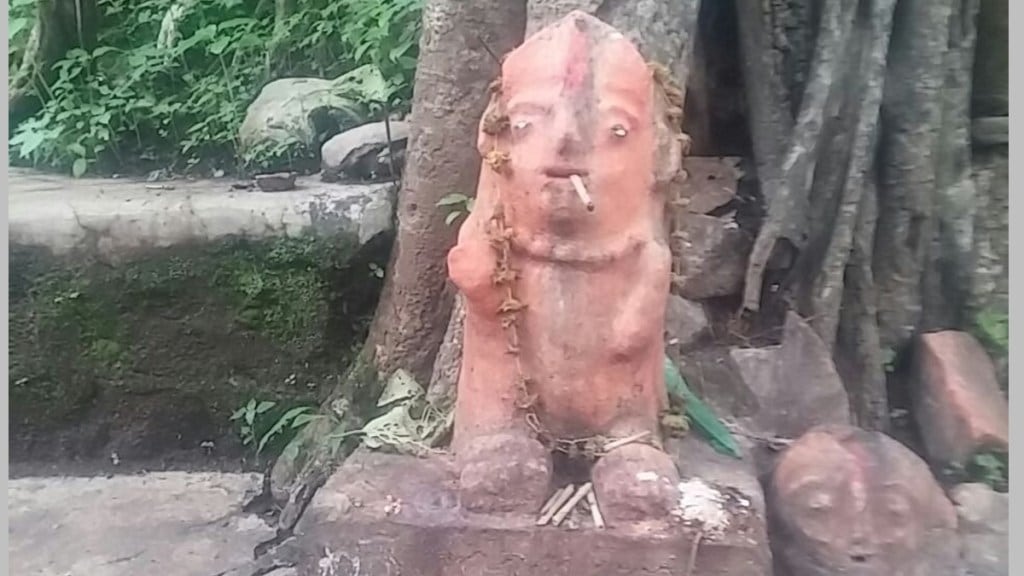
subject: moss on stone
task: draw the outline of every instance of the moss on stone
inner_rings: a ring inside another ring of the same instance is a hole
[[[85,260],[58,259],[40,251],[16,247],[12,253],[10,304],[12,434],[62,426],[93,417],[86,412],[123,411],[124,399],[156,394],[186,395],[209,407],[211,421],[230,430],[229,413],[252,397],[283,402],[315,403],[320,392],[334,387],[351,359],[352,340],[361,340],[381,283],[368,269],[365,257],[382,264],[387,252],[356,257],[353,238],[311,235],[260,240],[236,238],[206,245],[162,249],[134,262],[116,266]]]

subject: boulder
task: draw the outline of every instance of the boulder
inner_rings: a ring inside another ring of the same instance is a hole
[[[673,283],[678,293],[685,298],[696,300],[735,294],[742,289],[746,268],[747,257],[752,245],[752,238],[730,217],[719,217],[689,213],[677,214],[676,230],[672,239],[672,252],[676,259],[677,270]]]
[[[386,174],[391,176],[387,156],[389,150],[388,141],[388,126],[383,122],[374,122],[355,127],[333,136],[321,147],[321,178],[326,181],[335,181],[343,177],[355,179],[367,179]],[[400,170],[401,159],[399,152],[405,149],[409,134],[409,124],[405,122],[395,121],[390,123],[391,144],[396,153],[396,169]]]
[[[710,323],[702,305],[685,299],[677,295],[671,294],[668,300],[666,309],[665,328],[666,335],[665,340],[667,346],[679,350],[685,350],[697,344],[703,337],[709,333]]]
[[[963,543],[963,557],[970,576],[1004,576],[1009,574],[1008,532],[1009,518],[1009,496],[994,491],[986,485],[977,483],[960,484],[953,489],[950,495],[956,507],[959,522],[958,527]]]
[[[1008,449],[1009,438],[1007,401],[999,389],[993,364],[977,340],[965,332],[943,331],[921,335],[917,343],[911,384],[913,409],[929,458],[937,465],[966,465],[975,454],[987,450],[1005,453]]]
[[[760,434],[790,438],[797,438],[813,426],[824,424],[846,424],[850,422],[849,401],[841,379],[836,370],[830,352],[818,335],[797,313],[788,312],[784,327],[782,345],[758,349],[733,349],[730,354],[738,369],[746,386],[757,400],[758,410],[749,420],[751,430]]]
[[[358,124],[364,113],[362,103],[381,99],[384,93],[384,81],[376,67],[364,66],[332,80],[317,78],[284,78],[273,81],[264,86],[256,98],[249,106],[239,130],[240,153],[245,156],[262,146],[297,145],[310,149],[316,149],[324,132],[330,133]]]

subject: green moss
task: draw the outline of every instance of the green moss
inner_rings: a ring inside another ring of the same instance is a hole
[[[66,421],[73,412],[84,412],[96,402],[115,402],[109,391],[142,395],[170,390],[199,397],[227,425],[227,415],[245,399],[256,396],[289,401],[312,401],[320,387],[331,387],[348,362],[348,339],[362,338],[362,331],[331,333],[332,325],[348,325],[370,302],[352,306],[353,315],[342,314],[351,281],[372,293],[380,285],[363,264],[350,262],[355,245],[349,238],[309,236],[263,240],[233,239],[208,245],[170,248],[130,264],[111,266],[95,262],[58,260],[45,253],[18,249],[12,255],[9,323],[12,414],[21,424]]]

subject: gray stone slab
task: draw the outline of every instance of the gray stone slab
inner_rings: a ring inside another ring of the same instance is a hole
[[[260,518],[240,511],[246,493],[260,488],[260,476],[253,474],[189,473],[178,472],[106,478],[25,478],[8,481],[9,547],[10,573],[26,576],[135,576],[143,574],[157,574],[161,576],[210,576],[230,570],[251,560],[255,545],[272,537],[274,533]]]
[[[9,238],[13,245],[46,247],[56,255],[87,253],[109,261],[118,261],[150,248],[160,248],[196,242],[208,242],[230,236],[252,237],[295,236],[312,230],[328,234],[351,234],[361,245],[378,234],[392,229],[393,184],[344,185],[324,183],[314,176],[298,178],[295,190],[274,193],[234,189],[230,180],[180,180],[153,182],[125,179],[74,179],[12,168],[9,180]]]

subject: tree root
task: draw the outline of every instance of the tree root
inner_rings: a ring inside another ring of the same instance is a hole
[[[857,122],[854,131],[854,145],[842,190],[840,205],[824,260],[814,281],[808,313],[813,319],[811,324],[830,349],[834,346],[839,323],[840,308],[843,298],[844,273],[849,261],[865,189],[874,176],[871,171],[877,143],[877,132],[885,73],[885,66],[896,0],[875,0],[872,5],[868,40],[862,51],[862,59],[859,66],[861,83],[864,87],[857,113]]]
[[[745,280],[743,309],[757,311],[760,305],[764,274],[773,249],[780,238],[786,237],[801,250],[803,246],[808,200],[818,156],[825,108],[838,84],[835,80],[839,68],[837,61],[851,33],[857,4],[856,0],[828,0],[824,5],[819,28],[818,41],[810,76],[801,104],[801,109],[789,140],[790,144],[778,170],[770,170],[768,178],[762,180],[769,203],[768,213],[752,249]],[[774,138],[758,146],[756,141],[766,138],[753,129],[756,149],[765,150]],[[768,163],[758,159],[759,169]],[[739,8],[741,14],[748,12],[751,8]]]

